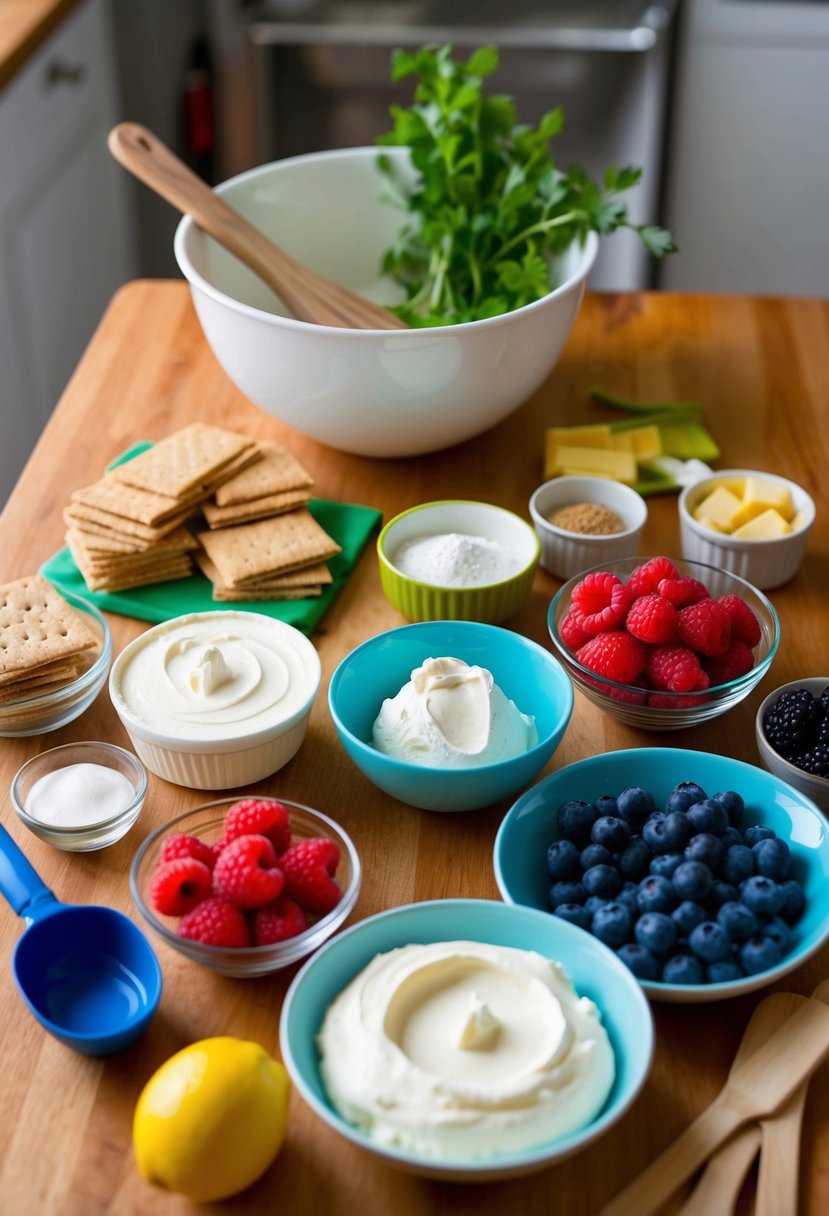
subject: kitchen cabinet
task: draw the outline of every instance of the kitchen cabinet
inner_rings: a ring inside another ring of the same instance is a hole
[[[76,6],[0,94],[0,366],[2,373],[0,464],[0,504],[5,500],[39,436],[114,290],[136,274],[125,174],[110,157],[106,143],[107,132],[118,119],[107,0],[86,0]]]

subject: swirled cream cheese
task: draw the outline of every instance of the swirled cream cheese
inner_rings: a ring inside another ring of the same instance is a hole
[[[342,1116],[380,1144],[397,1145],[431,1158],[478,1158],[527,1148],[584,1127],[601,1111],[614,1080],[616,1061],[595,1003],[577,994],[562,966],[534,952],[467,941],[408,946],[377,955],[329,1006],[318,1039],[322,1077],[330,1099]]]
[[[397,759],[426,766],[462,768],[492,763],[522,754],[537,743],[537,734],[533,717],[522,713],[494,682],[492,674],[484,668],[451,657],[429,658],[411,673],[411,678],[395,697],[384,700],[373,726],[373,743],[378,750]]]
[[[187,739],[218,740],[250,735],[288,721],[304,709],[320,682],[320,662],[314,647],[302,633],[285,623],[262,614],[228,610],[180,616],[151,629],[128,646],[114,666],[112,688],[129,714],[146,727]]]

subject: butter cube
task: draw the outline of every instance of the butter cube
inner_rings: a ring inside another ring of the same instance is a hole
[[[732,533],[733,538],[752,539],[773,539],[788,534],[792,531],[791,526],[775,508],[770,508],[737,528]]]
[[[788,487],[750,476],[745,479],[742,495],[742,505],[733,522],[736,529],[770,509],[775,509],[786,522],[790,522],[796,513]]]
[[[731,532],[733,527],[733,521],[740,510],[742,505],[741,500],[730,490],[722,485],[718,485],[709,495],[699,503],[693,511],[693,517],[699,522],[721,532]]]
[[[596,474],[604,474],[613,479],[630,484],[635,482],[637,473],[636,458],[632,452],[619,452],[608,449],[597,449],[580,446],[568,446],[560,445],[556,451],[556,467],[552,476],[565,467],[587,470],[589,475]]]

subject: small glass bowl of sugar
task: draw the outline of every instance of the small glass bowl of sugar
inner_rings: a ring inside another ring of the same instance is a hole
[[[137,819],[145,800],[148,780],[146,768],[134,754],[121,747],[103,742],[81,741],[60,746],[36,755],[18,770],[11,787],[11,801],[22,823],[38,838],[62,850],[76,852],[94,851],[112,844],[123,837]]]

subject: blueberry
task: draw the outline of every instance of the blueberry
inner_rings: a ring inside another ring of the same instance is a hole
[[[740,843],[735,845],[727,850],[723,858],[721,872],[722,876],[725,881],[737,886],[754,874],[754,860],[752,852],[746,845]]]
[[[617,951],[618,956],[638,979],[649,981],[657,981],[659,977],[659,964],[656,958],[649,950],[638,943],[625,943]]]
[[[722,904],[717,913],[717,921],[726,931],[731,941],[738,944],[744,942],[757,933],[758,929],[758,923],[754,914],[742,903],[734,901]]]
[[[661,912],[670,913],[678,902],[676,894],[671,880],[659,875],[652,875],[641,881],[637,893],[637,902],[641,912]]]
[[[744,843],[751,848],[757,843],[765,839],[773,839],[776,835],[772,828],[762,825],[751,825],[743,833]]]
[[[618,816],[617,801],[615,797],[605,794],[596,799],[593,804],[597,812],[598,816]]]
[[[780,917],[776,917],[761,926],[759,936],[772,939],[780,946],[781,954],[785,953],[789,946],[791,941],[791,933],[788,927]]]
[[[603,906],[610,901],[597,895],[591,895],[586,900],[584,906],[590,918],[592,919],[592,917],[599,908]]]
[[[674,945],[677,937],[676,926],[670,916],[657,912],[649,912],[642,915],[634,926],[634,933],[637,941],[655,955],[667,955]]]
[[[725,958],[729,955],[732,943],[728,934],[721,924],[713,921],[704,921],[693,929],[689,937],[689,945],[695,955],[707,962],[716,962]]]
[[[616,801],[618,815],[629,823],[634,828],[642,824],[654,808],[652,796],[648,791],[640,787],[633,786],[627,788],[617,795]]]
[[[597,895],[605,899],[612,899],[621,891],[622,879],[618,870],[614,866],[600,864],[593,866],[583,873],[581,882],[588,895]]]
[[[744,810],[744,801],[740,794],[732,790],[728,790],[714,794],[714,800],[722,805],[726,812],[729,825],[735,827],[741,820]]]
[[[562,903],[569,903],[584,904],[588,894],[581,883],[569,880],[561,880],[554,883],[549,890],[548,899],[549,908],[553,910]]]
[[[666,963],[662,971],[662,981],[666,983],[688,985],[703,984],[705,976],[703,966],[699,959],[692,955],[678,954],[671,957]]]
[[[713,884],[713,876],[709,867],[702,862],[694,860],[685,860],[677,868],[672,877],[673,886],[679,901],[685,901],[702,902],[709,894]]]
[[[628,909],[618,902],[609,902],[595,913],[591,922],[592,933],[605,944],[615,949],[628,941],[631,935],[632,925],[631,917]]]
[[[705,832],[722,838],[728,826],[728,818],[725,808],[719,803],[712,799],[707,799],[696,803],[689,808],[687,816],[693,827],[695,833]]]
[[[724,850],[722,842],[718,837],[710,833],[700,832],[691,839],[684,853],[686,860],[700,861],[711,869],[712,873],[717,873],[724,854]]]
[[[579,851],[576,845],[568,840],[558,840],[549,846],[546,857],[548,874],[552,881],[556,881],[576,878],[579,873]]]
[[[674,789],[667,799],[665,806],[665,811],[686,811],[695,803],[706,799],[707,795],[703,789],[696,782],[681,782]]]
[[[729,825],[721,839],[725,849],[728,850],[737,845],[743,846],[743,837],[739,830],[735,827]]]
[[[739,952],[739,959],[744,972],[748,975],[758,974],[775,966],[781,961],[783,953],[778,943],[769,937],[756,936],[751,938],[742,945]]]
[[[637,898],[638,885],[633,882],[626,882],[614,901],[623,904],[630,912],[632,921],[635,921],[639,915],[639,908]]]
[[[780,883],[786,881],[789,875],[791,860],[789,847],[786,842],[778,838],[771,838],[757,842],[751,849],[757,873]]]
[[[687,937],[696,925],[707,919],[707,913],[702,906],[692,901],[683,900],[674,911],[670,914],[680,936]]]
[[[664,825],[666,816],[660,810],[652,813],[642,827],[641,834],[644,841],[655,854],[667,853],[671,851],[671,847],[665,836]]]
[[[732,982],[743,978],[744,973],[738,962],[733,959],[724,959],[709,964],[706,970],[706,978],[708,983],[721,983]]]
[[[594,843],[602,845],[613,853],[621,852],[629,842],[631,834],[630,824],[620,817],[607,815],[599,817],[594,823],[591,830],[591,838]]]
[[[794,879],[790,879],[780,885],[780,890],[782,901],[778,914],[789,923],[794,923],[801,915],[805,906],[805,894],[801,881]]]
[[[624,879],[639,882],[648,872],[652,854],[650,849],[641,837],[633,837],[625,849],[621,852],[618,863],[620,872]]]
[[[735,902],[739,900],[739,893],[737,887],[720,879],[715,879],[711,889],[709,899],[709,903],[713,908],[718,909],[728,902]]]
[[[584,848],[578,858],[579,866],[582,872],[596,865],[606,865],[611,866],[613,863],[613,857],[611,853],[607,848],[600,844],[591,843]]]
[[[668,853],[654,857],[649,868],[649,873],[661,875],[667,878],[671,878],[678,867],[684,860],[682,853]]]
[[[756,875],[749,878],[742,883],[739,890],[740,898],[747,908],[757,915],[773,916],[778,914],[782,906],[783,900],[781,889],[773,880],[761,875]]]
[[[592,825],[597,816],[595,808],[592,804],[583,801],[571,800],[561,805],[558,810],[556,818],[558,831],[560,836],[582,847],[589,842]]]
[[[586,907],[575,903],[561,903],[554,910],[554,914],[562,919],[583,929],[589,930],[591,921],[591,918],[586,909]]]
[[[665,815],[663,822],[663,833],[665,840],[672,851],[681,852],[688,844],[693,834],[693,826],[687,815],[678,811],[674,811]]]

